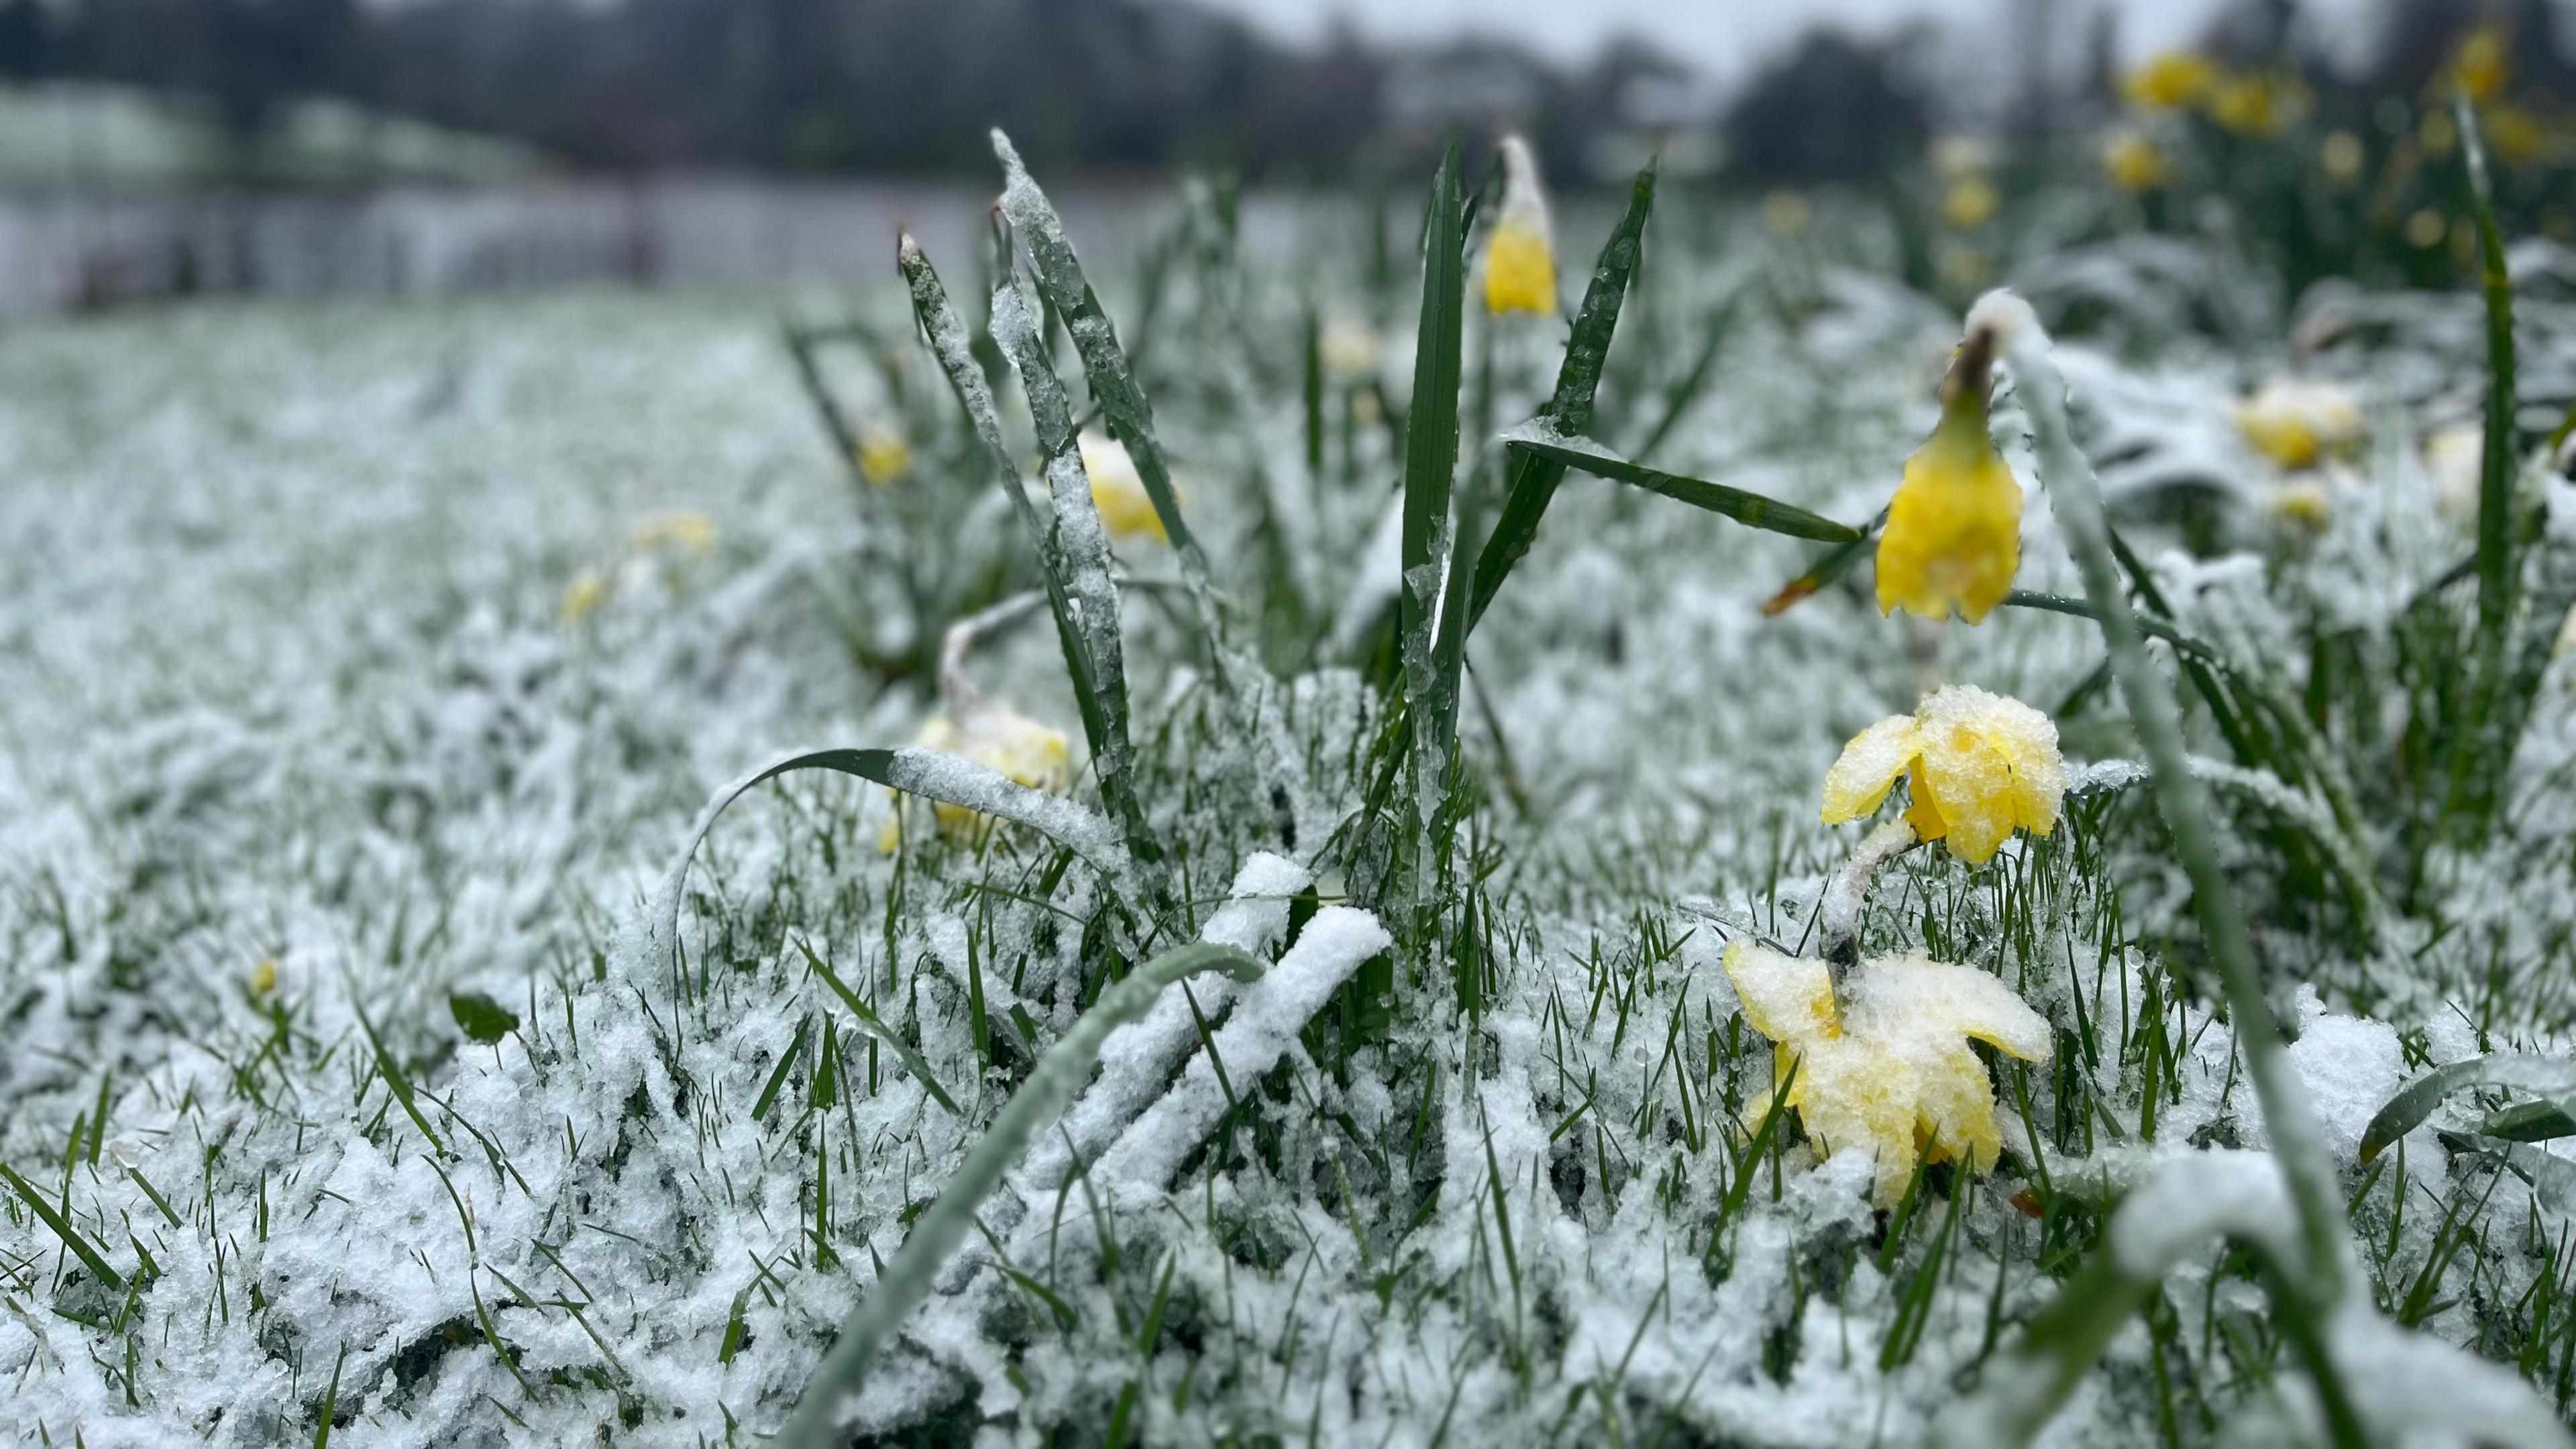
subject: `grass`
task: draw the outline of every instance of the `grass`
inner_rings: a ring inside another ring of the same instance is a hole
[[[1479,227],[1458,156],[1431,182],[1418,301],[1357,245],[1294,276],[1246,268],[1213,187],[1131,276],[1075,249],[1003,146],[1009,193],[977,327],[915,248],[902,260],[921,348],[892,289],[850,305],[855,372],[774,336],[766,305],[550,301],[536,315],[190,313],[37,330],[0,355],[4,456],[113,546],[73,558],[24,519],[0,533],[54,638],[7,637],[53,687],[0,706],[0,811],[42,848],[5,857],[0,996],[29,1047],[0,1087],[0,1365],[24,1436],[240,1422],[270,1439],[520,1436],[738,1443],[845,1408],[881,1442],[1003,1432],[1127,1442],[1784,1442],[1864,1424],[1885,1443],[1923,1438],[1941,1409],[1999,1401],[2037,1343],[2052,1393],[2012,1400],[2017,1433],[2063,1404],[2080,1434],[2176,1445],[2291,1430],[2360,1309],[2571,1402],[2561,1090],[2564,1042],[2572,809],[2554,676],[2531,662],[2560,545],[2513,527],[2511,641],[2438,576],[2559,484],[2512,482],[2470,531],[2440,515],[2389,432],[2319,536],[2222,492],[2225,526],[2262,546],[2226,565],[2168,555],[2190,532],[2087,443],[2102,396],[2171,372],[2217,417],[2246,377],[2185,345],[2130,360],[2064,335],[2074,420],[2034,362],[2000,409],[2023,478],[2048,488],[2014,604],[1979,630],[1912,631],[1867,607],[1845,523],[1872,520],[1929,417],[1913,361],[1956,340],[1843,233],[1801,245],[1637,176],[1569,321],[1492,319],[1471,304]],[[2051,1021],[2050,1061],[1991,1060],[2008,1147],[1991,1173],[1923,1166],[1891,1213],[1763,1092],[1775,1066],[1717,965],[1731,939],[1810,950],[1823,888],[1852,842],[1814,824],[1816,779],[1848,735],[1946,677],[2055,707],[2072,756],[2152,764],[2081,779],[2059,828],[1974,867],[1918,851],[1883,869],[1859,926],[1864,956],[1918,949],[1995,972]],[[950,623],[1035,589],[1055,628],[980,636],[961,664],[985,694],[1081,728],[1090,769],[1066,800],[894,749],[926,710]],[[2294,1162],[2301,1240],[2193,1238],[2147,1273],[2116,1251],[2122,1203],[2163,1169],[2290,1133],[2305,1094],[2320,1124]],[[1205,930],[1253,930],[1271,961],[1372,906],[1394,935],[1286,1019],[1219,975],[1155,996]],[[1173,547],[1097,542],[1073,437],[1095,419],[1126,442]],[[1100,1081],[1187,1130],[1142,1146],[1063,1102],[1132,1016]],[[634,513],[689,502],[718,512],[724,541],[703,557],[616,543]],[[2544,306],[2485,368],[2553,378],[2576,333]],[[891,420],[919,459],[892,491],[847,476],[851,440]],[[2455,743],[2528,792],[2460,828]],[[562,580],[607,552],[619,591],[581,625],[555,617]],[[797,764],[727,791],[647,899],[704,786],[769,758]],[[113,478],[142,478],[172,534],[121,532]],[[2481,688],[2506,734],[2420,727]],[[580,377],[567,416],[525,410],[514,380]],[[1008,817],[949,831],[886,786]],[[521,469],[563,479],[578,502],[503,502]],[[2390,339],[2381,361],[2441,360],[2433,333]],[[2080,489],[2098,471],[2117,531],[2090,528]],[[1334,327],[1377,335],[1374,364],[1324,345]],[[383,542],[427,506],[442,546]],[[2083,309],[2033,289],[2066,334]]]

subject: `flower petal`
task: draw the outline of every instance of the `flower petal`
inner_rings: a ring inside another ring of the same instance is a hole
[[[1929,797],[1948,828],[1944,840],[1954,855],[1972,865],[1989,860],[2014,828],[2011,762],[1978,730],[1962,722],[1952,721],[1928,727],[1924,733],[1923,778]]]
[[[1748,1023],[1765,1037],[1786,1047],[1838,1036],[1829,966],[1821,960],[1790,957],[1741,939],[1729,943],[1722,960]]]
[[[1991,696],[1976,725],[2009,762],[2013,774],[2012,809],[2015,824],[2037,835],[2049,835],[2059,816],[2068,783],[2055,726],[2044,713],[2020,701],[2005,697]]]
[[[1879,809],[1897,778],[1915,761],[1920,749],[1917,725],[1912,716],[1894,716],[1875,723],[1850,740],[1824,780],[1822,822],[1829,826],[1865,816]]]

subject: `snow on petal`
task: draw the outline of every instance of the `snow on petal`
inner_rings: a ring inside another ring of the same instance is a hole
[[[1851,739],[1827,774],[1823,789],[1822,823],[1833,826],[1877,811],[1898,777],[1904,774],[1921,749],[1917,723],[1911,716],[1895,716],[1876,722]]]

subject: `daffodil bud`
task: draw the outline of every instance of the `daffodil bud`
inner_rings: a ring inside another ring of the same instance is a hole
[[[864,479],[873,486],[884,487],[907,473],[913,464],[913,451],[903,435],[892,428],[878,426],[867,429],[858,440],[855,460]]]
[[[1970,624],[1978,624],[2008,595],[2018,567],[2022,490],[1988,435],[1988,393],[1994,344],[1991,332],[1981,329],[1970,332],[1943,385],[1943,416],[1928,440],[1907,460],[1876,554],[1876,593],[1883,615],[1899,608],[1932,619],[1946,619],[1954,610]]]
[[[1503,199],[1484,255],[1484,293],[1489,313],[1518,312],[1554,314],[1558,307],[1552,224],[1533,153],[1522,136],[1510,135],[1500,143],[1504,177]]]
[[[2335,383],[2276,376],[2234,408],[2234,418],[2247,443],[2282,467],[2295,469],[2313,466],[2327,454],[2357,441],[2365,428],[2360,404],[2349,389]]]

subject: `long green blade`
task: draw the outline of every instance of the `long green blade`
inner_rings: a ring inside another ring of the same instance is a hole
[[[1575,445],[1571,442],[1515,436],[1506,440],[1512,450],[1537,456],[1575,470],[1633,486],[1732,518],[1750,528],[1839,544],[1863,539],[1863,531],[1757,493],[1638,465],[1596,447]]]
[[[1655,200],[1659,157],[1638,172],[1626,207],[1603,246],[1570,333],[1553,395],[1541,415],[1558,434],[1583,435],[1591,430],[1597,388],[1626,294],[1641,259],[1642,237]],[[1532,452],[1514,451],[1508,471],[1505,503],[1477,559],[1466,627],[1473,630],[1511,570],[1528,551],[1566,469],[1566,464]]]
[[[2468,1059],[2432,1070],[2400,1090],[2370,1121],[2359,1144],[2360,1161],[2366,1166],[2391,1144],[2422,1123],[2447,1097],[2475,1087],[2511,1087],[2534,1093],[2565,1115],[2569,1101],[2576,1100],[2576,1060],[2498,1053]]]
[[[1424,234],[1423,286],[1404,476],[1398,627],[1406,698],[1413,721],[1418,765],[1436,774],[1444,770],[1454,726],[1455,675],[1444,681],[1436,630],[1456,548],[1451,501],[1458,454],[1465,266],[1458,149],[1453,143],[1436,173]]]

